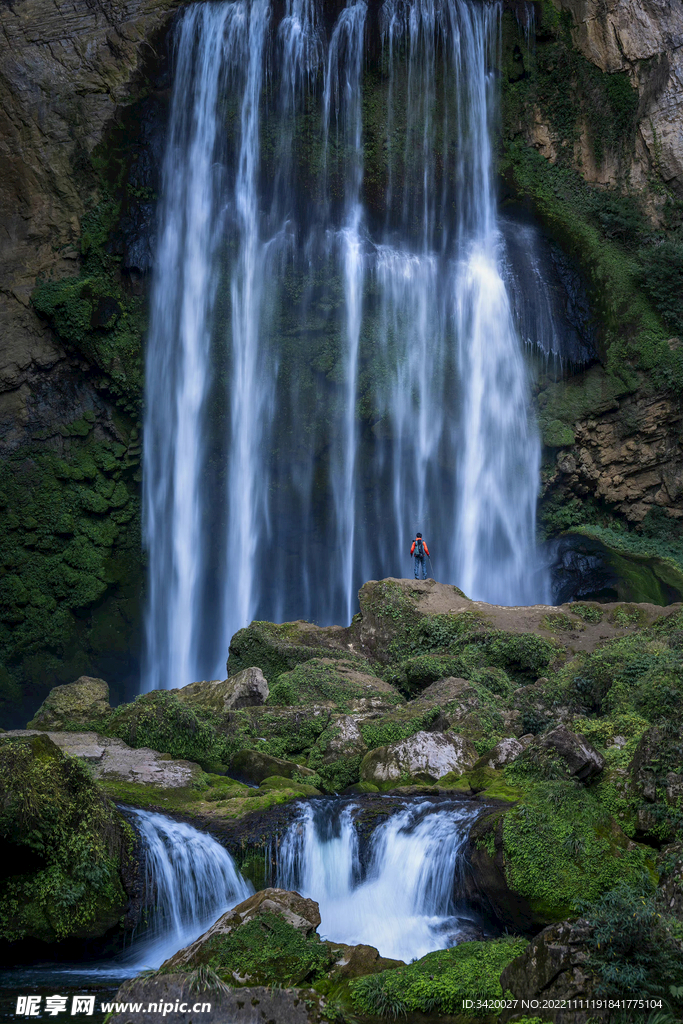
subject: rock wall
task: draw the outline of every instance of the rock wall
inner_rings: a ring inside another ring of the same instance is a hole
[[[106,674],[122,685],[136,676],[141,573],[139,492],[141,369],[144,259],[127,253],[152,189],[154,106],[163,106],[163,85],[155,69],[163,62],[166,31],[174,3],[163,1],[52,4],[39,0],[23,0],[3,7],[0,46],[0,454],[0,525],[3,568],[0,586],[0,709],[6,725],[21,722],[20,708],[56,682],[71,681],[75,670]]]

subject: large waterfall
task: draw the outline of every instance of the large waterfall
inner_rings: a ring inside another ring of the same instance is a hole
[[[193,4],[179,16],[147,358],[144,505],[150,569],[145,688],[170,687],[221,674],[231,634],[254,618],[349,622],[358,586],[367,579],[408,575],[410,538],[421,528],[431,547],[436,578],[459,585],[471,598],[524,605],[550,598],[533,540],[541,447],[529,408],[529,386],[519,331],[508,295],[509,264],[496,212],[493,163],[501,5],[470,0],[386,0],[377,14],[361,0],[348,3],[330,28],[313,0],[287,0],[283,11],[262,0]],[[366,60],[369,38],[378,54],[371,69]]]
[[[437,948],[446,948],[484,933],[479,917],[457,897],[465,864],[463,850],[472,821],[481,810],[461,804],[417,800],[407,803],[372,832],[366,857],[360,857],[358,829],[353,817],[360,809],[351,802],[329,800],[303,806],[301,819],[290,827],[278,853],[278,886],[296,890],[318,902],[321,915],[320,933],[333,941],[374,945],[385,956],[409,961]]]

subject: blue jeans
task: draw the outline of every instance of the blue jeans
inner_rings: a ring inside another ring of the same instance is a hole
[[[414,575],[417,580],[419,577],[419,568],[421,564],[422,570],[422,580],[427,578],[426,568],[426,564],[424,556],[421,559],[419,556],[415,556],[414,561]]]

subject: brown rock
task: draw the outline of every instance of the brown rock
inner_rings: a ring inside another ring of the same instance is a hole
[[[263,705],[269,696],[268,684],[260,668],[249,667],[223,681],[217,680],[194,682],[185,687],[172,691],[182,700],[193,706],[220,714],[243,708]]]
[[[203,961],[202,952],[206,944],[218,936],[229,934],[244,924],[263,914],[277,914],[306,937],[316,930],[321,920],[317,903],[296,893],[276,888],[268,888],[255,894],[222,916],[212,927],[189,946],[176,953],[162,965],[162,969],[167,971],[199,966]]]

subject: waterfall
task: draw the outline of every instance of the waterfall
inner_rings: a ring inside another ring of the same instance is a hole
[[[409,542],[419,528],[430,544],[437,579],[458,585],[472,598],[511,605],[547,601],[550,589],[535,549],[535,509],[540,471],[540,442],[530,409],[530,388],[520,331],[535,344],[526,311],[548,303],[542,257],[527,276],[504,239],[496,208],[493,159],[502,4],[455,0],[384,0],[376,27],[364,0],[349,0],[327,37],[318,0],[287,0],[282,10],[262,0],[193,4],[179,17],[147,359],[144,484],[145,535],[150,565],[144,687],[175,686],[221,674],[231,635],[253,618],[348,623],[364,580],[410,574]],[[365,40],[375,30],[381,41],[381,60],[369,73]],[[561,343],[545,331],[541,347],[562,359]]]
[[[131,817],[143,843],[146,874],[146,891],[155,895],[152,927],[144,933],[123,956],[122,960],[137,971],[146,968],[157,968],[171,955],[190,944],[212,925],[222,914],[248,897],[255,890],[239,874],[230,855],[210,836],[199,832],[187,824],[176,822],[160,814],[129,808],[126,813]]]
[[[318,901],[321,915],[320,934],[329,939],[350,944],[371,944],[383,955],[408,961],[435,949],[447,948],[482,933],[482,925],[474,912],[457,899],[464,862],[463,850],[473,817],[479,812],[465,805],[425,800],[415,800],[395,813],[373,831],[366,858],[359,854],[359,837],[354,818],[360,807],[339,800],[317,801],[302,808],[301,819],[290,827],[279,849],[277,885]]]

